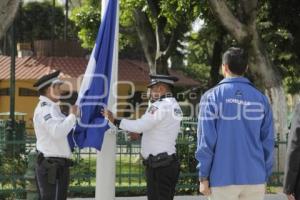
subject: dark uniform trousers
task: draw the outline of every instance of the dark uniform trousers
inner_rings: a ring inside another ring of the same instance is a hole
[[[70,172],[69,168],[71,164],[70,163],[68,159],[58,158],[51,158],[47,159],[43,158],[38,158],[36,165],[35,173],[36,175],[37,184],[41,200],[66,200],[67,198],[67,194],[69,182]]]
[[[174,159],[168,166],[154,168],[150,167],[152,166],[146,165],[146,172],[147,190],[147,194],[148,200],[173,200],[175,192],[175,188],[179,177],[180,169],[180,165],[178,159]]]

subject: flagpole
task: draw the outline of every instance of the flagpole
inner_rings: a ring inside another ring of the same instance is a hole
[[[98,200],[111,200],[115,199],[115,193],[116,161],[116,129],[109,129],[105,135],[103,144],[101,152],[97,153],[96,179],[96,187],[95,198]],[[117,94],[111,90],[117,91],[117,88],[111,88],[116,87],[116,83],[118,79],[118,44],[119,22],[119,6],[118,4],[117,12],[115,36],[114,51],[112,71],[111,84],[110,82],[111,87],[110,91],[111,95],[109,96],[108,107],[113,113],[116,113],[116,109],[117,97],[112,94]],[[109,0],[102,0],[102,10],[101,14],[103,19],[104,14]]]

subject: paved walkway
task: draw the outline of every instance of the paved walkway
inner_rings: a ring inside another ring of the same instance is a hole
[[[201,196],[179,196],[175,197],[175,200],[207,200],[207,199]],[[277,195],[267,195],[265,199],[266,200],[287,200],[287,199],[284,194],[279,194]],[[147,200],[147,198],[145,197],[117,197],[116,200]],[[72,200],[96,200],[92,198],[88,199],[83,199],[78,198],[74,199],[69,199]]]

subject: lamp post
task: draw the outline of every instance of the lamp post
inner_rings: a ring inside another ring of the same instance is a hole
[[[69,5],[69,0],[65,0],[65,12],[64,27],[64,41],[67,41],[68,35],[68,21]]]
[[[10,82],[10,114],[7,126],[7,131],[6,135],[7,139],[6,139],[9,143],[13,141],[15,141],[16,132],[15,121],[15,67],[16,61],[15,63],[16,57],[16,52],[15,31],[15,22],[14,20],[10,29],[11,42],[10,46],[11,56],[11,61]],[[7,150],[6,148],[7,153],[11,158],[15,158],[15,145],[16,144],[12,143],[8,145],[7,146]],[[12,184],[13,184],[13,188],[16,189],[16,179],[14,167],[12,169],[12,175],[13,179]]]
[[[13,141],[15,137],[15,59],[16,55],[15,32],[15,22],[13,22],[10,29],[10,55],[11,59],[10,74],[10,88],[9,92],[10,96],[10,105],[9,120],[7,121],[6,136],[6,140],[9,141]],[[14,156],[14,144],[12,143],[7,145],[7,149],[6,150],[8,155],[13,156]]]
[[[13,131],[15,127],[15,67],[16,61],[15,63],[16,57],[16,51],[15,32],[15,22],[13,22],[11,28],[11,63],[10,82],[10,113],[11,127]]]
[[[52,3],[51,21],[51,56],[54,56],[55,50],[55,40],[54,42],[55,36],[55,8],[56,4],[55,0],[53,0]]]

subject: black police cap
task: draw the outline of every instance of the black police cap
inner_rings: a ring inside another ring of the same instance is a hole
[[[60,73],[60,71],[56,71],[52,73],[44,76],[37,80],[37,81],[33,86],[37,88],[39,90],[40,90],[49,86],[52,84],[60,84],[64,82],[60,80],[59,81],[58,77]]]
[[[167,84],[171,86],[173,86],[175,82],[177,82],[179,79],[177,77],[166,75],[153,75],[151,74],[149,75],[151,80],[150,79],[150,83],[147,87],[149,88],[157,84],[158,83],[163,83]]]

